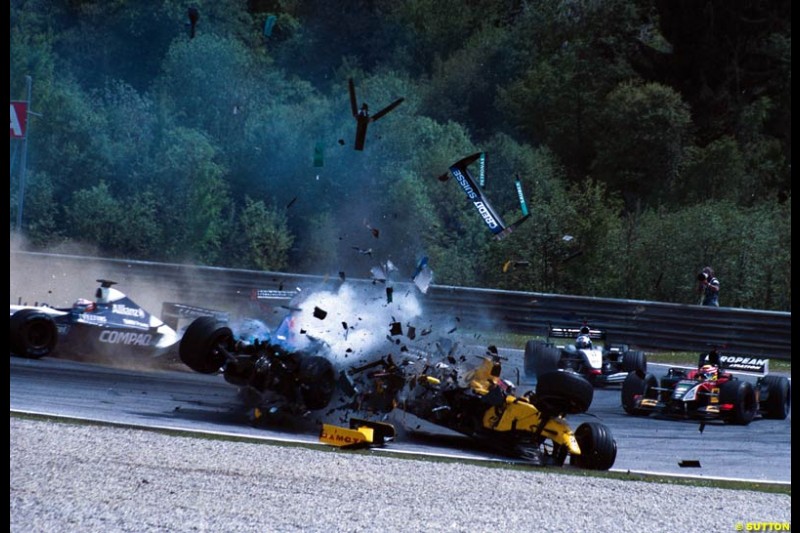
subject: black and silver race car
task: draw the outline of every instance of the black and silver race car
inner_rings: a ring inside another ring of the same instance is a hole
[[[547,341],[530,340],[526,343],[524,355],[524,369],[527,376],[534,377],[559,369],[570,370],[580,374],[593,384],[599,386],[622,383],[631,371],[647,372],[647,360],[644,352],[630,349],[628,345],[622,344],[618,345],[607,342],[605,332],[585,326],[579,328],[559,327],[549,327]],[[550,337],[563,338],[575,338],[575,343],[563,346],[556,345],[550,341]],[[602,345],[595,345],[593,341],[604,340]]]
[[[111,361],[156,361],[177,356],[177,344],[180,337],[177,331],[143,308],[113,286],[116,282],[101,278],[93,300],[79,298],[71,307],[59,308],[42,305],[31,306],[19,304],[10,306],[10,352],[17,356],[36,359],[49,355],[90,360]]]

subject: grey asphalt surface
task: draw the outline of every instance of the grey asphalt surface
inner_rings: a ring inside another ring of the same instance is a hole
[[[306,419],[269,427],[251,425],[234,387],[219,377],[179,371],[165,372],[126,370],[48,358],[34,361],[11,357],[10,363],[10,406],[12,410],[60,415],[114,423],[226,433],[256,438],[317,444],[320,420],[336,423],[344,413],[334,412],[326,417],[319,411]],[[583,421],[598,420],[610,427],[617,442],[618,452],[613,471],[649,472],[704,478],[722,478],[791,483],[791,416],[785,420],[756,420],[748,426],[735,426],[717,422],[707,423],[701,433],[697,422],[626,416],[621,407],[619,386],[596,390],[589,413],[569,417],[574,429]],[[417,429],[418,420],[396,411],[388,419],[402,431],[400,437],[386,448],[390,452],[445,454],[468,458],[500,458],[477,447],[466,439],[419,439],[405,434],[404,429]],[[685,460],[700,461],[700,468],[681,468],[678,463]],[[422,424],[421,431],[440,433],[435,426]],[[523,383],[518,389],[524,390],[529,386]]]
[[[120,370],[51,359],[34,361],[10,359],[10,410],[35,411],[142,426],[182,427],[192,431],[214,431],[264,437],[279,445],[172,435],[139,429],[10,418],[10,532],[29,532],[294,531],[483,532],[553,532],[728,531],[753,525],[791,526],[791,497],[781,494],[612,479],[562,473],[561,469],[511,468],[501,463],[443,462],[371,452],[347,452],[325,447],[312,449],[290,445],[286,442],[317,442],[313,421],[290,429],[250,428],[233,388],[218,377],[188,373]],[[479,450],[460,450],[397,441],[388,447],[426,455],[449,452],[464,457],[488,457]],[[636,458],[624,452],[628,439],[615,427],[622,465]],[[604,422],[613,422],[611,391],[598,391],[610,406],[600,409]],[[660,431],[669,421],[652,421],[659,424],[643,431]],[[662,440],[650,438],[648,447],[656,451]]]

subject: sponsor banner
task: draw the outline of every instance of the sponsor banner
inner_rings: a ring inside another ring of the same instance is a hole
[[[121,304],[112,304],[112,312],[116,314],[137,318],[145,318],[146,313],[143,309],[139,308],[134,308]]]
[[[720,365],[729,370],[735,370],[760,373],[764,374],[768,372],[768,368],[769,358],[762,358],[743,356],[720,355]]]
[[[153,338],[151,334],[124,331],[110,330],[105,330],[100,333],[99,338],[100,342],[115,344],[141,346],[150,346]]]

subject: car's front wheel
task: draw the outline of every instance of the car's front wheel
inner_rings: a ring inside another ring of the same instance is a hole
[[[637,372],[630,372],[622,384],[621,395],[621,400],[623,408],[627,414],[638,416],[644,416],[648,414],[649,410],[637,407],[637,399],[641,397],[647,399],[656,399],[658,394],[657,387],[657,380],[653,374],[641,374]]]
[[[581,468],[596,470],[609,470],[615,462],[617,451],[616,443],[609,428],[599,422],[587,422],[580,425],[575,432],[575,438],[581,451],[580,455],[571,455],[571,463]]]
[[[748,425],[753,419],[757,410],[757,405],[755,391],[751,383],[734,379],[723,383],[720,390],[719,400],[721,405],[731,404],[732,408],[725,420],[730,423],[741,425]]]
[[[226,360],[226,356],[222,349],[228,349],[233,342],[233,335],[231,329],[223,325],[214,317],[205,316],[197,318],[187,328],[179,344],[179,353],[181,361],[194,371],[206,374],[212,374],[220,370]]]

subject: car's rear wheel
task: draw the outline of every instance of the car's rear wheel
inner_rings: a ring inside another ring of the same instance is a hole
[[[321,409],[327,406],[333,395],[336,381],[334,368],[331,362],[326,358],[321,356],[307,355],[301,360],[299,370],[299,380],[302,397],[306,407],[311,410]]]
[[[623,353],[623,371],[628,372],[633,372],[637,371],[643,374],[647,373],[647,362],[645,353],[637,350],[628,351]]]
[[[594,390],[593,385],[580,375],[569,371],[552,371],[538,376],[535,398],[535,405],[541,411],[549,415],[570,414],[582,413],[588,410],[593,399]]]
[[[787,377],[783,376],[765,376],[762,381],[762,385],[767,389],[767,395],[765,399],[761,401],[761,408],[765,418],[772,419],[786,419],[790,412],[791,400],[791,386]]]
[[[720,389],[720,394],[719,398],[720,404],[732,404],[732,408],[725,419],[727,422],[740,425],[748,425],[753,419],[757,410],[757,404],[755,395],[755,391],[751,383],[744,381],[734,379],[723,383]]]
[[[10,316],[10,351],[19,356],[34,359],[38,359],[47,355],[55,348],[58,338],[58,329],[52,318],[45,313],[35,309],[23,309]]]
[[[211,374],[220,370],[226,360],[226,354],[221,350],[230,348],[233,342],[233,335],[231,329],[223,325],[215,317],[206,316],[195,319],[187,328],[179,344],[179,353],[181,361],[193,370],[200,373]]]
[[[615,462],[617,451],[617,447],[609,428],[599,422],[587,422],[580,425],[575,432],[575,438],[581,451],[580,455],[571,455],[571,463],[581,468],[595,470],[609,470]]]
[[[657,380],[653,374],[641,374],[637,372],[630,372],[622,384],[621,395],[622,406],[626,413],[636,416],[644,416],[648,414],[650,410],[637,408],[637,398],[642,397],[646,399],[656,399],[658,394],[657,387]]]
[[[537,377],[550,372],[557,370],[561,355],[559,349],[542,341],[530,340],[526,343],[524,354],[524,367],[526,375]]]

